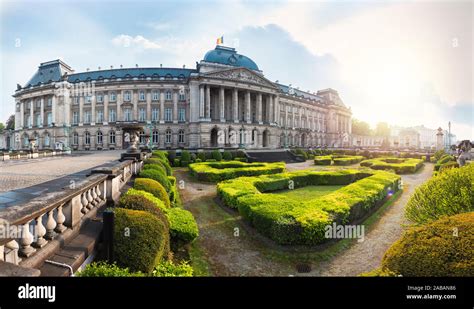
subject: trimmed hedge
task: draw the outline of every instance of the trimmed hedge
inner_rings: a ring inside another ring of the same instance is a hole
[[[160,172],[165,176],[167,176],[167,172],[165,167],[160,163],[151,163],[149,164],[144,164],[143,166],[143,170],[147,170],[150,169],[155,170]]]
[[[122,268],[114,264],[109,264],[105,262],[93,262],[87,265],[85,269],[75,274],[75,276],[80,277],[142,277],[145,275],[140,272],[132,272],[127,268]]]
[[[165,261],[156,266],[152,273],[153,278],[154,277],[192,277],[193,275],[193,269],[187,262],[183,262],[179,264],[175,264],[170,261]]]
[[[134,189],[141,190],[151,193],[154,196],[160,199],[165,205],[168,209],[170,206],[170,200],[165,188],[158,182],[152,179],[148,178],[136,178],[134,182]]]
[[[418,227],[410,229],[396,242],[388,249],[383,258],[382,263],[382,268],[404,276],[417,276],[436,277],[461,276],[474,277],[474,260],[473,256],[474,240],[474,233],[472,232],[474,224],[474,212],[470,212],[449,217]]]
[[[351,222],[362,217],[377,205],[383,202],[389,193],[397,192],[399,186],[400,176],[388,172],[378,171],[340,170],[342,171],[300,171],[255,177],[243,177],[221,182],[217,186],[217,194],[227,207],[237,208],[242,217],[249,222],[261,233],[280,244],[295,244],[314,245],[325,241],[325,227],[335,222],[340,223]],[[268,193],[273,191],[287,189],[290,183],[296,188],[311,185],[346,185],[345,187],[319,198],[308,200],[295,200],[285,196]]]
[[[394,170],[398,174],[403,174],[414,173],[423,166],[423,160],[419,159],[405,158],[378,158],[374,159],[365,160],[360,163],[361,166],[369,167],[376,170]]]
[[[156,216],[145,211],[116,208],[115,213],[114,246],[114,256],[118,266],[129,268],[132,271],[141,271],[149,274],[161,261],[168,254],[166,246],[169,244],[169,234],[165,224]]]
[[[198,227],[196,222],[191,212],[180,208],[172,208],[167,211],[167,213],[170,223],[170,235],[173,241],[178,244],[191,242],[198,237],[199,233]]]
[[[474,164],[470,164],[460,168],[453,168],[445,170],[418,187],[408,201],[405,212],[405,216],[411,221],[417,223],[426,223],[440,218],[443,216],[448,216],[464,212],[470,212],[474,211]]]
[[[171,189],[171,185],[169,180],[167,176],[163,174],[160,170],[154,169],[145,169],[141,171],[137,177],[138,178],[149,178],[154,180],[160,183],[165,189],[165,190],[169,193]]]
[[[258,175],[280,173],[285,170],[285,163],[281,162],[273,163],[266,163],[262,162],[254,163],[248,163],[236,161],[225,161],[221,162],[210,162],[196,163],[189,165],[189,169],[192,176],[196,177],[199,181],[218,182],[223,180],[235,178],[243,176],[253,176]]]
[[[333,156],[333,161],[334,165],[349,165],[358,163],[365,159],[363,156],[353,156],[345,155],[343,156]]]
[[[316,156],[314,157],[314,161],[315,165],[331,165],[332,161],[332,157],[329,155],[325,156]]]

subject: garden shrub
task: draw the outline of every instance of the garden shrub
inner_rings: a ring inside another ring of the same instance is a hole
[[[153,271],[152,274],[153,277],[193,277],[193,268],[186,262],[182,262],[177,265],[170,261],[165,261],[157,265]]]
[[[450,161],[455,161],[455,158],[453,156],[449,155],[445,155],[439,159],[437,163],[442,164],[446,163]]]
[[[341,171],[299,171],[288,173],[265,175],[254,177],[242,177],[218,183],[217,188],[218,197],[229,207],[237,209],[243,218],[256,228],[259,232],[280,244],[293,244],[314,245],[325,241],[325,227],[334,222],[345,223],[360,219],[375,207],[383,202],[390,195],[399,189],[400,176],[392,173],[379,171],[339,170]],[[297,188],[313,185],[346,185],[345,187],[318,198],[307,200],[296,200],[283,195],[271,194],[272,191],[287,189],[290,182]]]
[[[147,192],[143,190],[139,190],[134,188],[130,188],[122,195],[121,199],[129,195],[136,195],[141,196],[152,202],[154,206],[164,211],[168,208],[163,201],[156,197],[151,193]]]
[[[221,161],[222,159],[222,155],[220,151],[216,150],[215,149],[212,153],[212,159],[216,160],[217,161]]]
[[[399,276],[395,273],[387,269],[382,269],[381,267],[371,271],[359,274],[360,277],[396,277]]]
[[[285,168],[285,163],[280,162],[274,163],[267,163],[261,162],[251,163],[247,163],[236,161],[224,161],[222,162],[213,162],[195,163],[190,165],[189,168],[191,175],[195,177],[200,181],[216,182],[228,179],[244,176],[260,175],[264,174],[281,173]]]
[[[246,162],[249,160],[245,157],[236,157],[235,156],[234,161],[244,162]]]
[[[128,268],[133,272],[138,271],[149,273],[161,262],[163,258],[167,258],[168,252],[166,252],[169,241],[169,234],[165,224],[155,215],[144,211],[116,208],[115,211],[114,244],[114,256],[118,266]]]
[[[224,160],[228,161],[232,160],[232,154],[228,151],[224,151],[222,157]]]
[[[196,158],[194,162],[197,163],[199,163],[203,161],[199,158]]]
[[[144,169],[139,173],[138,178],[149,178],[154,180],[158,182],[165,188],[168,193],[170,192],[171,186],[167,176],[163,175],[163,173],[157,170],[151,169]]]
[[[360,163],[361,166],[369,167],[376,170],[394,170],[398,174],[403,174],[414,173],[423,166],[423,162],[421,159],[405,158],[392,158],[380,158],[365,160]]]
[[[151,164],[144,164],[143,166],[143,170],[151,169],[153,170],[157,170],[161,172],[164,176],[167,176],[167,172],[165,168],[162,164],[153,163]]]
[[[93,262],[85,267],[85,269],[75,274],[75,276],[80,277],[142,277],[145,275],[140,272],[132,272],[127,268],[122,268],[114,264],[110,264],[103,262]]]
[[[474,212],[470,212],[441,219],[422,226],[412,228],[405,232],[403,236],[388,249],[383,258],[382,263],[382,267],[400,275],[410,277],[414,276],[433,277],[463,276],[474,277],[474,262],[472,248],[474,248],[474,234],[472,231],[474,224]]]
[[[197,158],[201,160],[202,161],[206,161],[207,157],[206,159],[206,153],[204,152],[200,152],[197,154]]]
[[[215,159],[206,159],[206,162],[217,162],[217,160]]]
[[[337,155],[339,156],[333,156],[333,161],[334,165],[348,165],[355,164],[360,162],[365,159],[364,158],[363,156],[341,155]]]
[[[199,233],[197,224],[191,212],[180,208],[175,207],[168,210],[167,213],[169,219],[170,225],[170,232],[171,240],[176,243],[183,244],[191,242],[198,237]]]
[[[173,160],[173,165],[174,167],[178,167],[182,164],[180,164],[180,159],[176,158]]]
[[[157,151],[153,152],[153,156],[145,161],[145,165],[148,164],[160,164],[165,168],[167,176],[168,175],[172,175],[172,170],[168,160],[166,156],[165,155],[161,155],[156,157],[154,157],[155,155],[154,154],[158,152],[155,152]]]
[[[458,168],[459,166],[459,164],[455,161],[451,161],[443,164],[442,163],[438,170],[440,173],[448,169],[453,168]]]
[[[464,212],[470,212],[474,211],[474,164],[470,164],[460,168],[448,169],[433,177],[423,184],[418,187],[408,201],[405,211],[405,216],[411,221],[417,223],[426,223],[440,218],[443,216],[448,216]]]
[[[169,150],[171,151],[167,151],[168,155],[167,157],[169,162],[174,162],[174,161],[176,157],[176,151],[174,150]]]
[[[185,150],[183,150],[181,154],[181,161],[183,161],[190,162],[191,160],[191,156],[189,151]]]
[[[332,157],[329,155],[327,156],[316,156],[314,157],[314,161],[315,165],[331,165],[332,161]]]
[[[442,156],[446,154],[445,150],[443,149],[436,151],[434,155],[434,157],[436,161],[440,160]]]
[[[134,182],[134,189],[141,190],[151,193],[154,196],[160,199],[165,205],[168,209],[170,206],[170,200],[165,188],[158,182],[152,179],[148,178],[136,178]]]

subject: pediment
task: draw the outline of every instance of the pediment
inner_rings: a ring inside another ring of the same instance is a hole
[[[204,77],[208,77],[213,78],[230,80],[240,82],[252,83],[255,84],[276,89],[275,84],[263,77],[255,73],[248,69],[244,68],[228,69],[210,72],[203,74]]]

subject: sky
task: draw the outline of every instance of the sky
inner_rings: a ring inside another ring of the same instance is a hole
[[[23,85],[32,77],[40,63],[60,58],[78,72],[113,66],[133,67],[137,64],[141,67],[183,67],[194,68],[208,50],[215,48],[216,38],[224,35],[224,44],[253,59],[268,79],[312,91],[328,88],[336,89],[347,106],[352,107],[353,117],[366,121],[373,126],[381,120],[393,125],[410,126],[423,125],[427,127],[447,129],[447,122],[452,121],[452,131],[460,139],[474,139],[473,52],[473,22],[474,6],[472,1],[215,1],[142,1],[109,0],[97,1],[46,1],[0,0],[0,122],[4,122],[14,111],[13,95],[17,84]]]

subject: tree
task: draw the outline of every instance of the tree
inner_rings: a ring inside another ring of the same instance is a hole
[[[14,130],[15,128],[15,116],[13,115],[11,115],[8,119],[6,123],[6,130],[11,130],[9,129]]]
[[[388,124],[384,122],[380,122],[376,124],[375,135],[380,136],[386,137],[390,136],[390,128]]]
[[[5,125],[4,124],[0,122],[0,133],[3,133],[3,131],[5,127]]]
[[[352,134],[361,135],[370,135],[372,134],[372,130],[370,129],[370,125],[366,122],[353,118],[352,121]]]

